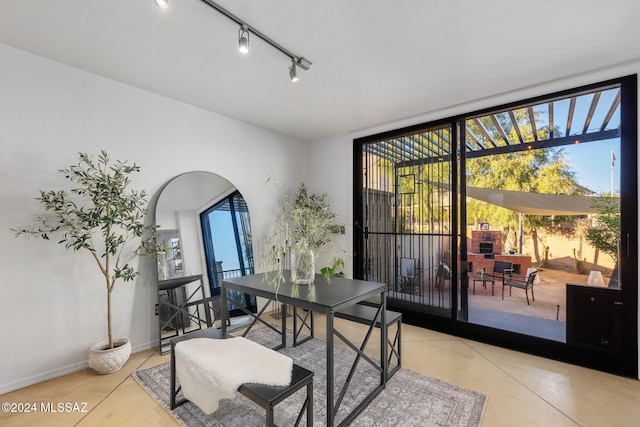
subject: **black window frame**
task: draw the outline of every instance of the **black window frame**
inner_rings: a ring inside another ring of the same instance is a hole
[[[457,318],[456,292],[453,292],[450,316],[446,317],[413,310],[404,306],[394,306],[394,301],[390,299],[388,305],[403,312],[403,320],[407,323],[511,349],[634,378],[638,376],[638,194],[637,138],[638,134],[637,75],[633,74],[601,82],[556,92],[434,121],[355,139],[353,145],[353,247],[354,251],[353,278],[362,278],[363,264],[362,250],[364,246],[363,214],[363,168],[362,155],[363,145],[378,140],[403,135],[418,130],[437,126],[442,123],[449,123],[453,129],[470,116],[478,116],[496,111],[544,101],[550,98],[563,97],[576,93],[618,84],[621,89],[620,142],[621,247],[620,277],[622,285],[621,346],[614,351],[585,348],[540,338],[470,323]],[[459,209],[464,210],[464,202],[455,207],[457,213]],[[459,184],[464,187],[464,178]],[[463,160],[465,153],[460,153]],[[453,197],[454,204],[458,197]],[[462,245],[467,240],[462,238]],[[452,167],[457,163],[453,161]]]

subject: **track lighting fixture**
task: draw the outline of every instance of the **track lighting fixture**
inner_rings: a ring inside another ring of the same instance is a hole
[[[297,82],[299,79],[297,75],[297,71],[296,62],[295,58],[292,58],[292,65],[289,70],[289,72],[290,78],[292,82]]]
[[[239,30],[239,51],[244,54],[248,53],[249,49],[249,33],[248,29],[246,25],[242,25]]]
[[[161,8],[163,9],[167,9],[169,5],[169,0],[155,0],[156,5]]]
[[[211,0],[200,0],[240,26],[238,37],[239,51],[243,53],[247,53],[249,49],[249,33],[251,33],[291,59],[292,64],[289,70],[290,77],[292,82],[298,81],[297,68],[308,70],[312,64],[309,60],[294,54],[259,31],[249,25],[239,18],[234,15]],[[168,8],[169,0],[154,0],[157,6],[164,9]]]

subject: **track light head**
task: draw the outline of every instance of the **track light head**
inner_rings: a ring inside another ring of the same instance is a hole
[[[289,74],[290,76],[291,82],[297,82],[299,79],[297,75],[296,58],[292,58],[292,65],[289,70]]]
[[[169,0],[155,0],[155,4],[162,9],[167,9],[169,5]]]
[[[296,61],[297,66],[298,66],[304,70],[309,70],[312,64],[312,62],[307,59],[303,57],[299,58]]]
[[[249,49],[249,33],[248,29],[246,25],[242,25],[239,30],[239,51],[244,54],[248,53]]]

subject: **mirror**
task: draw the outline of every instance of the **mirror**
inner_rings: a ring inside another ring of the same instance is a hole
[[[248,208],[242,196],[231,182],[220,176],[209,172],[194,171],[179,175],[167,183],[158,196],[155,212],[157,231],[157,243],[161,250],[157,255],[158,273],[158,314],[160,318],[160,344],[163,353],[169,350],[169,340],[174,337],[210,326],[219,326],[221,311],[219,287],[222,278],[253,274],[253,252],[251,244],[251,234]],[[255,311],[255,299],[244,295],[228,295],[250,310]],[[231,315],[237,314],[232,310]]]

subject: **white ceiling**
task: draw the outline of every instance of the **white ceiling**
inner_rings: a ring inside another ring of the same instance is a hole
[[[168,10],[161,10],[150,0],[0,0],[0,42],[104,76],[308,142],[434,111],[462,103],[640,58],[640,0],[351,0],[219,0],[219,4],[295,54],[313,61],[310,71],[299,71],[300,81],[292,85],[288,76],[289,59],[253,36],[249,55],[241,55],[237,49],[238,26],[199,0],[172,0]]]

